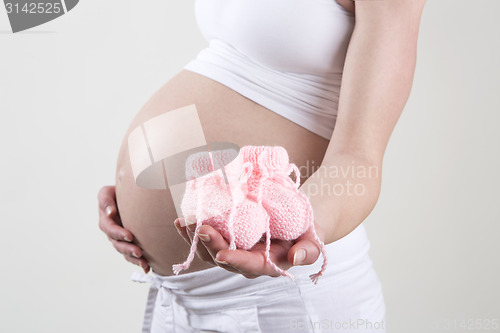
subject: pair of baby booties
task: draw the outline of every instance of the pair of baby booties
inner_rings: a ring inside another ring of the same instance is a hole
[[[314,284],[326,269],[327,260],[324,244],[318,237],[314,228],[313,210],[307,197],[298,190],[300,183],[300,173],[296,165],[290,162],[285,148],[278,146],[243,146],[235,158],[235,149],[228,149],[209,152],[200,152],[192,154],[186,159],[186,188],[181,205],[182,214],[187,221],[196,220],[196,228],[189,255],[186,261],[182,264],[173,265],[173,270],[176,275],[188,268],[194,257],[198,240],[197,231],[205,223],[217,230],[230,244],[229,249],[233,250],[237,248],[249,250],[266,235],[266,261],[282,275],[287,276],[293,280],[293,275],[274,264],[269,256],[271,239],[295,240],[311,227],[323,256],[323,265],[318,273],[309,275]],[[288,176],[295,171],[295,182]]]

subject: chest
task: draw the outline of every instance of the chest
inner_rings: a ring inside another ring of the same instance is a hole
[[[249,57],[265,66],[281,71],[317,74],[342,72],[343,65],[348,44],[354,25],[354,16],[333,0],[197,0],[195,6],[197,22],[202,33],[207,40],[217,38],[225,41]]]

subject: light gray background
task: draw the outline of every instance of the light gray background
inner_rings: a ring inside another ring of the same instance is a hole
[[[103,185],[113,183],[117,153],[123,136],[132,118],[153,92],[176,73],[206,45],[195,23],[192,1],[107,1],[85,0],[63,17],[23,33],[11,34],[5,10],[0,6],[0,203],[1,238],[0,251],[4,257],[0,277],[0,332],[139,332],[148,286],[129,282],[129,276],[136,268],[122,259],[97,227],[97,191]],[[388,147],[383,174],[383,189],[378,205],[366,223],[372,243],[371,253],[384,287],[390,332],[439,332],[472,331],[461,329],[443,330],[445,320],[491,319],[500,317],[499,221],[500,217],[499,97],[500,79],[499,0],[428,0],[423,16],[419,42],[418,63],[412,94]]]

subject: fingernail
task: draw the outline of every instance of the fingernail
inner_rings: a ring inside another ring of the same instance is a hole
[[[132,256],[137,257],[135,258],[140,258],[140,256],[139,256],[134,252],[132,252]]]
[[[293,260],[293,265],[299,265],[303,263],[306,257],[306,253],[305,249],[300,249],[296,252],[295,252]]]
[[[123,239],[128,242],[129,242],[133,241],[126,236],[126,235],[122,237],[124,238]]]
[[[217,263],[224,264],[228,265],[228,262],[223,260],[219,260],[216,258],[214,259]]]
[[[210,236],[206,234],[197,233],[198,237],[204,242],[210,242],[211,240]]]
[[[105,211],[107,215],[108,216],[110,216],[111,215],[113,210],[112,209],[110,206],[107,206],[105,209]]]

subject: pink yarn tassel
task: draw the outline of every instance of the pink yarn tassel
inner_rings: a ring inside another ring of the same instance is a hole
[[[190,249],[190,252],[187,259],[184,263],[180,264],[176,264],[172,266],[173,272],[177,276],[180,272],[189,268],[192,261],[193,261],[199,239],[198,234],[199,229],[202,225],[203,218],[202,214],[203,210],[203,199],[205,183],[210,177],[207,177],[198,182],[200,185],[198,189],[199,192],[197,196],[196,211],[196,225],[195,232]],[[213,168],[213,162],[212,164],[212,170]],[[196,182],[196,178],[194,181]],[[211,153],[210,156],[211,159]],[[186,226],[187,229],[187,223]]]
[[[317,244],[319,245],[321,253],[323,257],[323,263],[321,268],[319,272],[314,274],[312,274],[309,276],[314,284],[317,284],[319,277],[323,275],[324,271],[326,270],[327,264],[328,263],[326,249],[324,244],[321,240],[317,234],[314,224],[314,217],[312,207],[308,210],[309,218],[309,225],[312,229],[313,230],[314,238]],[[305,200],[310,206],[309,200],[305,194],[300,191],[298,192],[301,196],[303,200]]]
[[[234,230],[234,218],[236,214],[237,202],[235,196],[231,190],[231,181],[227,187],[230,196],[232,201],[232,206],[228,221],[228,229],[230,237],[230,241],[229,250],[236,250]],[[241,187],[246,184],[246,183],[251,176],[253,170],[253,166],[250,162],[245,162],[242,167],[243,172],[241,172],[239,177],[238,182],[239,187]],[[243,173],[243,178],[242,176]]]
[[[294,276],[286,270],[284,270],[278,267],[270,258],[270,253],[271,237],[269,223],[270,218],[268,217],[267,221],[266,238],[266,249],[265,254],[267,263],[270,265],[278,272],[283,276],[287,276],[288,277],[293,281],[294,281]]]
[[[270,232],[270,218],[268,215],[266,225],[266,246],[265,255],[267,263],[270,265],[278,272],[283,276],[287,276],[294,282],[294,276],[289,272],[278,267],[270,258],[271,233]],[[263,168],[264,174],[260,180],[258,188],[257,200],[258,204],[262,205],[262,200],[263,186],[264,182],[272,177],[266,168]],[[264,155],[267,159],[268,152],[264,150],[259,158],[259,166],[265,165],[261,161],[264,160]]]

